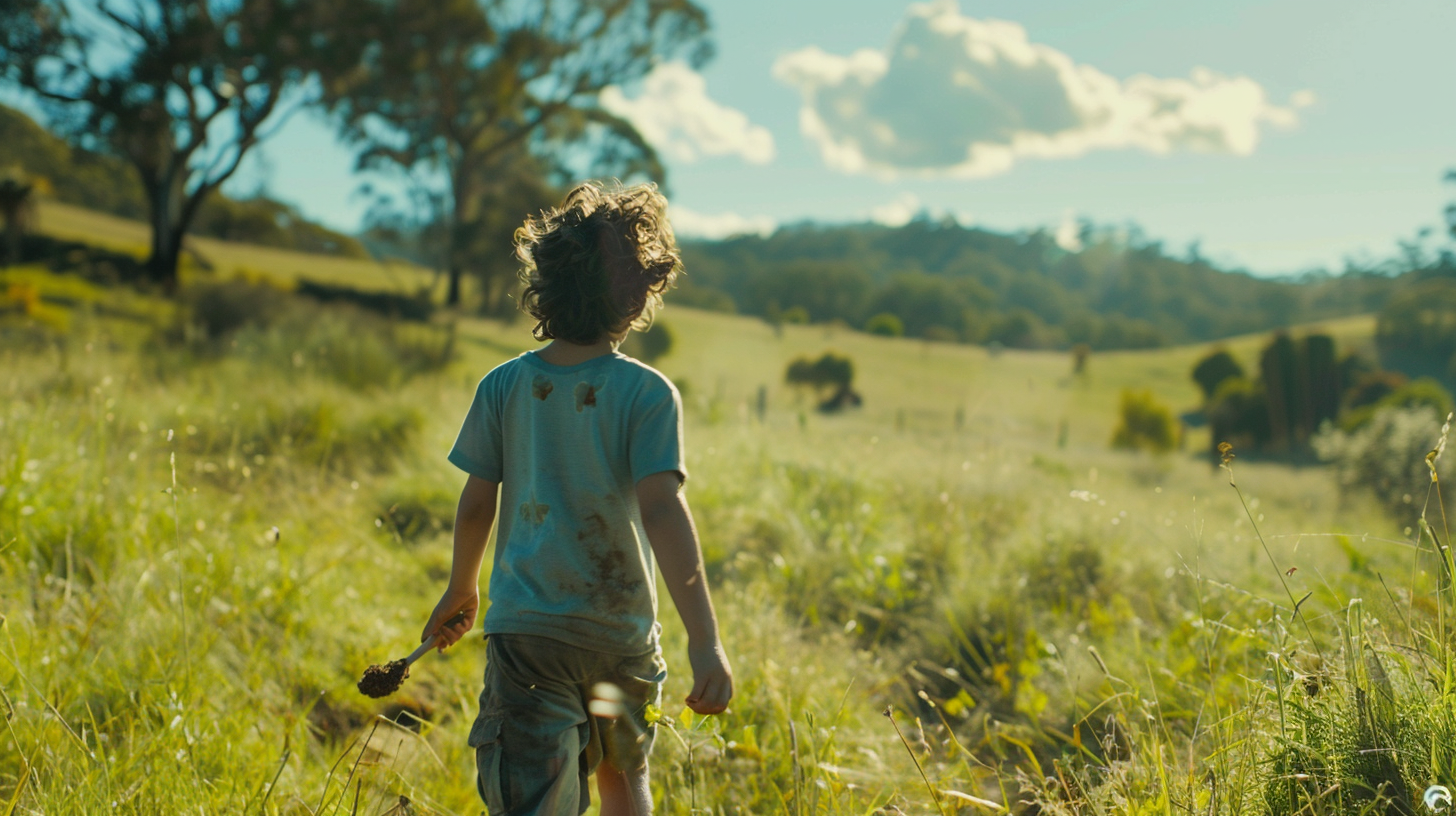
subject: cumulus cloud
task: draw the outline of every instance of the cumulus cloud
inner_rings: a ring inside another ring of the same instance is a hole
[[[714,214],[705,214],[675,205],[670,205],[668,214],[675,233],[683,237],[717,240],[737,235],[752,234],[767,236],[775,231],[777,224],[775,220],[766,216],[745,217],[737,213],[729,212]]]
[[[912,5],[886,52],[867,48],[842,57],[812,46],[783,56],[774,64],[775,77],[801,91],[800,128],[831,168],[848,173],[869,173],[882,176],[984,177],[1006,172],[1019,157],[1070,158],[1097,149],[1136,148],[1155,153],[1190,151],[1247,155],[1255,149],[1265,125],[1288,127],[1297,123],[1296,108],[1314,103],[1313,94],[1302,90],[1285,106],[1273,104],[1260,84],[1246,77],[1227,77],[1199,67],[1187,78],[1161,78],[1140,74],[1121,81],[1030,39],[1019,23],[962,16],[954,0]]]
[[[872,208],[870,212],[870,220],[891,227],[899,227],[909,223],[922,208],[919,198],[912,193],[902,193],[893,200],[884,204]]]
[[[630,121],[652,145],[672,159],[690,163],[703,156],[736,155],[751,163],[764,165],[773,159],[775,151],[772,135],[764,127],[752,124],[746,115],[739,110],[719,104],[708,96],[705,79],[683,62],[668,62],[658,66],[646,76],[640,94],[630,99],[618,86],[609,86],[599,95],[600,104],[607,110]]]

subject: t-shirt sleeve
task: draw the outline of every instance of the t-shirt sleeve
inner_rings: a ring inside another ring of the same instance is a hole
[[[640,395],[632,417],[629,440],[629,461],[631,477],[634,483],[653,474],[668,471],[676,471],[684,481],[687,477],[683,450],[682,410],[679,392],[665,381],[660,388],[648,388]]]
[[[495,396],[497,391],[493,377],[487,375],[478,386],[472,403],[465,417],[455,443],[448,456],[448,461],[467,473],[488,481],[498,483],[502,481],[503,462],[501,407]]]

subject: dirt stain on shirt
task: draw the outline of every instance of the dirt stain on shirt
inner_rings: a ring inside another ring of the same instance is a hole
[[[550,510],[549,505],[538,503],[532,498],[526,502],[522,503],[519,509],[522,520],[534,524],[539,525],[543,523]]]
[[[554,389],[554,386],[550,378],[545,375],[537,375],[532,382],[532,393],[535,398],[542,401],[547,399]]]
[[[597,396],[598,386],[592,383],[582,382],[575,387],[576,409],[579,413],[587,407],[595,408],[597,405]]]
[[[629,612],[639,607],[644,582],[635,573],[627,552],[616,541],[605,517],[596,511],[586,515],[585,525],[576,536],[591,564],[593,576],[585,590],[597,598],[603,608],[615,612]]]

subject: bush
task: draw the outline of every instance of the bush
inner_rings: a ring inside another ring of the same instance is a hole
[[[810,316],[808,312],[804,307],[799,306],[795,306],[784,310],[778,314],[778,321],[786,324],[805,325],[810,323]]]
[[[1265,392],[1262,384],[1242,377],[1232,377],[1224,380],[1217,389],[1209,405],[1207,413],[1212,432],[1210,442],[1214,446],[1227,441],[1242,450],[1256,450],[1268,444],[1270,437],[1269,409]]]
[[[1201,359],[1192,370],[1192,377],[1198,385],[1204,396],[1205,403],[1210,402],[1221,384],[1227,379],[1245,377],[1245,372],[1237,361],[1227,350],[1221,349],[1212,352]]]
[[[865,332],[872,334],[893,337],[904,337],[904,325],[899,317],[891,313],[880,313],[871,317],[865,324]]]
[[[1113,435],[1112,447],[1123,449],[1145,449],[1155,452],[1165,452],[1176,446],[1177,432],[1173,415],[1169,409],[1157,401],[1150,390],[1137,391],[1123,389],[1120,410],[1121,420]]]
[[[859,407],[862,403],[862,397],[852,389],[854,370],[853,362],[847,357],[826,351],[818,360],[812,360],[807,357],[796,358],[787,367],[785,379],[789,384],[812,389],[820,396],[828,392],[828,397],[819,403],[818,410],[825,413],[833,413],[849,407]]]
[[[1369,422],[1354,432],[1339,431],[1328,426],[1311,441],[1321,460],[1333,463],[1338,484],[1344,492],[1369,491],[1391,515],[1411,517],[1416,515],[1431,483],[1430,472],[1425,456],[1436,445],[1441,433],[1442,423],[1434,409],[1427,404],[1410,407],[1387,406],[1377,409]],[[1441,456],[1437,462],[1439,474],[1451,477],[1451,456]]]
[[[790,385],[810,387],[816,391],[849,387],[852,383],[854,372],[853,362],[847,357],[828,351],[815,361],[805,357],[796,358],[787,367],[785,379]]]
[[[359,290],[352,287],[331,285],[300,278],[297,292],[322,303],[346,303],[391,318],[422,322],[430,319],[435,308],[427,289],[410,294],[396,292]]]
[[[266,326],[278,317],[287,305],[287,294],[271,286],[239,280],[228,280],[189,287],[183,292],[183,301],[186,308],[190,327],[200,332],[204,339],[219,340],[248,325]]]
[[[644,332],[631,332],[623,343],[622,352],[650,364],[670,353],[674,343],[674,334],[665,322],[657,320]]]
[[[1386,408],[1408,408],[1429,407],[1437,417],[1445,417],[1453,411],[1453,397],[1438,381],[1425,377],[1400,385],[1373,403],[1349,411],[1340,422],[1340,428],[1347,432],[1353,432],[1369,424],[1377,411]]]

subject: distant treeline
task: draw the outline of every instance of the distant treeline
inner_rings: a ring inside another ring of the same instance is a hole
[[[1095,349],[1143,348],[1215,339],[1333,317],[1378,311],[1401,282],[1387,270],[1352,270],[1338,276],[1307,275],[1298,279],[1269,279],[1217,268],[1193,253],[1184,258],[1172,257],[1160,244],[1107,231],[1085,230],[1081,252],[1067,252],[1046,231],[1009,235],[921,217],[898,229],[874,224],[833,226],[801,225],[782,228],[770,237],[745,236],[714,242],[687,242],[683,249],[687,274],[669,299],[686,305],[749,314],[784,322],[842,322],[859,329],[924,338],[1031,348],[1059,348],[1084,343]]]
[[[55,200],[132,219],[148,220],[146,196],[133,168],[120,158],[71,146],[50,133],[25,114],[0,105],[0,170],[17,167],[29,177],[40,178]],[[189,234],[315,253],[367,258],[365,248],[355,238],[328,229],[305,218],[292,206],[263,197],[236,199],[215,193],[206,200],[190,226]]]

